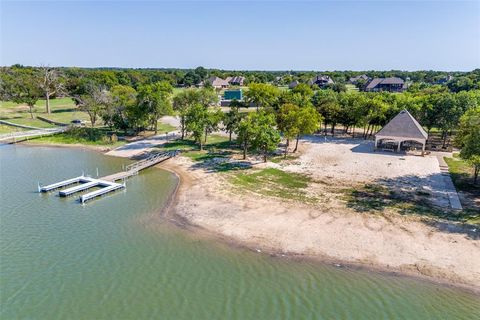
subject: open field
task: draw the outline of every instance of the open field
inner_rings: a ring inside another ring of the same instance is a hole
[[[77,119],[88,121],[89,119],[88,115],[84,112],[78,110],[71,98],[59,98],[55,99],[51,99],[50,104],[52,112],[48,115],[45,111],[45,100],[39,100],[33,109],[34,118],[38,116],[54,121],[62,123],[69,124],[72,120]],[[9,101],[5,102],[1,101],[0,104],[0,119],[19,124],[42,128],[55,127],[53,125],[41,120],[35,118],[32,119],[27,105],[16,104]]]

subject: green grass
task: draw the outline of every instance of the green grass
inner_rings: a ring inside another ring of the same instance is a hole
[[[169,124],[162,123],[161,121],[162,120],[158,121],[158,132],[161,133],[176,131],[177,129],[176,127]]]
[[[27,118],[10,118],[5,120],[15,124],[30,126],[40,128],[52,128],[56,126],[47,122],[34,118],[35,119]]]
[[[50,100],[51,114],[46,114],[45,100],[38,100],[33,110],[34,116],[40,116],[53,121],[69,124],[72,120],[77,119],[89,121],[88,114],[79,110],[71,98],[59,98]],[[28,106],[16,104],[9,101],[2,101],[0,104],[0,118],[9,121],[9,119],[29,119],[31,118]],[[22,121],[26,121],[26,123],[34,123],[29,120],[19,120]],[[40,128],[40,123],[36,125]],[[41,126],[45,128],[45,125]]]
[[[115,137],[112,132],[111,132],[106,129],[92,128],[80,127],[72,128],[65,133],[48,136],[30,140],[30,142],[41,144],[81,144],[95,146],[102,146],[112,148],[120,146],[126,143],[123,141],[116,141]]]
[[[28,130],[21,128],[12,126],[0,124],[0,134],[3,134],[16,132]]]
[[[305,175],[287,172],[273,168],[267,168],[262,170],[251,172],[237,172],[230,177],[230,182],[241,190],[246,190],[263,195],[276,197],[284,199],[301,201],[303,202],[314,203],[318,201],[317,198],[307,194],[307,189],[311,180],[311,178]]]
[[[465,161],[459,158],[458,155],[454,155],[454,158],[444,157],[444,159],[448,165],[450,174],[454,183],[456,188],[459,190],[467,192],[472,192],[480,197],[480,185],[473,185],[473,174],[474,170],[472,166]]]
[[[347,92],[358,92],[359,90],[355,85],[351,84],[345,84],[346,88],[347,88]]]

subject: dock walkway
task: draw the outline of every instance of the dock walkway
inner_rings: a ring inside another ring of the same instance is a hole
[[[79,192],[85,191],[92,188],[100,187],[100,189],[84,194],[79,197],[79,201],[83,203],[89,200],[119,189],[125,188],[125,182],[121,183],[117,183],[116,181],[125,179],[134,175],[137,175],[140,171],[176,156],[180,152],[177,150],[171,150],[173,151],[168,151],[151,154],[146,158],[131,164],[126,167],[125,170],[120,172],[97,179],[92,178],[84,175],[44,186],[39,185],[38,192],[47,192],[77,184],[77,185],[59,191],[58,194],[63,197],[69,196]]]

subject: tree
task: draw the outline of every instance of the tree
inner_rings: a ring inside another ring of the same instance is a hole
[[[60,79],[58,71],[56,69],[45,66],[41,66],[40,68],[42,75],[41,81],[40,82],[40,86],[43,91],[46,102],[46,111],[49,115],[51,113],[50,102],[50,98],[55,95],[59,93],[63,90],[63,84]]]
[[[137,93],[135,89],[126,85],[118,85],[111,88],[111,99],[109,104],[102,116],[105,124],[115,128],[127,131],[127,129],[136,127],[140,118],[142,118],[135,109],[137,107],[136,98]]]
[[[286,139],[285,149],[284,153],[285,159],[287,155],[290,139],[292,139],[299,136],[300,132],[300,127],[299,129],[300,123],[299,118],[300,109],[297,105],[291,104],[284,104],[280,109],[277,115],[277,120],[278,128],[283,134]]]
[[[222,111],[219,107],[211,109],[207,109],[207,119],[205,128],[204,141],[206,144],[208,134],[209,134],[217,130],[224,116],[223,112]]]
[[[86,87],[86,93],[78,96],[74,96],[74,100],[80,110],[87,112],[89,116],[92,128],[94,127],[99,116],[107,107],[110,103],[110,94],[104,87],[91,83]]]
[[[298,143],[300,135],[307,135],[312,134],[320,128],[320,124],[322,119],[320,114],[312,107],[300,108],[298,115],[298,133],[296,137],[296,141],[295,148],[293,152],[296,152],[298,148]]]
[[[474,184],[477,184],[480,170],[480,107],[468,110],[460,119],[460,126],[455,141],[458,146],[461,147],[460,157],[472,165],[474,169]]]
[[[138,98],[139,104],[143,106],[147,111],[149,115],[150,121],[154,129],[155,134],[159,133],[158,132],[158,120],[163,116],[167,115],[172,114],[173,110],[172,111],[171,97],[173,93],[173,88],[168,81],[161,81],[148,85],[144,85],[139,88],[138,93]]]
[[[230,105],[230,109],[224,116],[223,122],[225,129],[226,132],[229,133],[229,140],[231,143],[232,139],[232,134],[237,131],[239,125],[242,118],[242,114],[239,112],[240,104],[237,103],[237,100],[233,100],[231,104]]]
[[[258,111],[261,107],[265,108],[272,107],[279,96],[280,93],[278,88],[274,86],[269,84],[259,83],[252,83],[248,85],[248,89],[245,93],[246,101],[250,104],[254,104]]]
[[[251,144],[254,149],[258,150],[263,153],[264,162],[266,162],[268,153],[274,151],[277,147],[280,140],[280,135],[278,131],[275,127],[276,124],[274,115],[264,112],[257,112],[249,114],[249,116],[251,119],[252,127]]]
[[[191,133],[195,140],[199,145],[199,149],[203,151],[203,136],[208,125],[209,117],[208,109],[199,104],[196,104],[190,107],[186,113],[186,129]]]
[[[190,108],[196,105],[200,105],[206,109],[211,106],[217,104],[218,98],[214,91],[205,88],[203,89],[188,89],[181,92],[174,97],[173,102],[173,108],[179,113],[181,127],[182,137],[183,140],[187,131],[186,122],[186,118],[189,108]]]
[[[325,134],[327,133],[327,123],[331,123],[331,133],[334,134],[335,125],[338,121],[340,112],[340,105],[338,101],[338,94],[331,90],[318,90],[312,100],[314,105],[319,113],[321,114],[324,120]]]
[[[249,115],[248,116],[243,118],[239,123],[237,130],[237,139],[238,143],[242,146],[243,152],[243,158],[245,161],[246,157],[247,151],[250,145],[254,131],[253,133],[253,127],[252,118],[249,113]]]
[[[38,74],[23,70],[15,74],[12,85],[10,88],[11,92],[9,94],[12,101],[19,103],[26,104],[29,108],[29,112],[32,119],[34,118],[33,113],[33,109],[38,100],[42,95],[40,87],[38,85]]]

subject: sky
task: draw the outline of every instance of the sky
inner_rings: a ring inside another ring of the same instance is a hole
[[[0,0],[0,65],[6,66],[11,64],[90,67],[193,68],[198,66],[231,70],[422,70],[467,71],[480,67],[480,0],[470,1],[307,1],[147,1],[79,1],[33,2]]]

